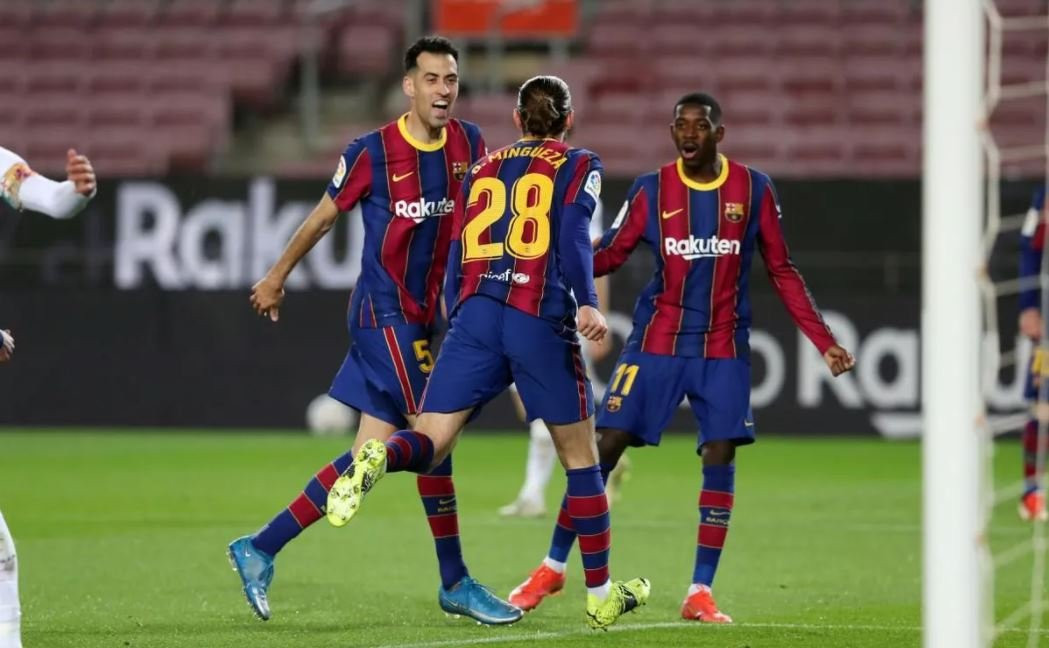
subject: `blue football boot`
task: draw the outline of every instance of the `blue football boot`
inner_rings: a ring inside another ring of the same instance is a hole
[[[274,574],[274,558],[254,547],[249,536],[245,536],[232,541],[228,547],[228,557],[233,570],[239,575],[243,585],[243,590],[249,605],[258,618],[264,621],[270,619],[270,611],[267,596],[267,590],[272,581]]]
[[[439,603],[442,610],[453,616],[467,616],[484,625],[502,625],[511,624],[521,619],[524,613],[521,609],[502,600],[492,593],[492,591],[469,576],[465,576],[449,590],[439,588]]]

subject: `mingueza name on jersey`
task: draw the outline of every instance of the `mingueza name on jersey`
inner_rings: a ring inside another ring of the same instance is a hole
[[[518,272],[514,273],[511,269],[507,269],[499,273],[486,272],[480,276],[484,279],[498,281],[504,283],[512,283],[520,285],[529,283],[531,277],[527,274]]]
[[[400,200],[394,203],[394,214],[396,217],[418,219],[451,214],[454,209],[455,202],[454,199],[443,198],[439,201],[427,201],[422,199],[415,201]]]
[[[739,255],[741,248],[739,240],[719,239],[716,235],[708,238],[699,238],[692,236],[686,239],[665,238],[664,247],[666,255],[676,255],[688,260],[700,258],[708,258],[729,255]]]

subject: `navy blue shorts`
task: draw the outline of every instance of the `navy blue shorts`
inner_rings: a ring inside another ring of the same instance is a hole
[[[423,325],[397,325],[380,328],[353,328],[351,346],[328,392],[332,397],[357,410],[401,428],[407,427],[406,414],[417,414],[428,375],[433,367],[433,357],[430,350],[431,330]]]
[[[442,345],[423,400],[422,411],[446,413],[479,408],[515,382],[529,419],[540,418],[550,424],[569,424],[590,418],[594,411],[593,393],[584,365],[578,340],[574,331],[563,326],[528,314],[483,295],[473,295],[460,305],[451,322],[450,329]]]
[[[660,355],[627,349],[620,356],[608,385],[597,419],[597,428],[620,429],[635,437],[633,445],[659,445],[663,431],[683,398],[687,397],[699,426],[697,448],[708,442],[728,439],[739,445],[752,444],[756,438],[750,404],[750,365],[747,359],[714,359]]]

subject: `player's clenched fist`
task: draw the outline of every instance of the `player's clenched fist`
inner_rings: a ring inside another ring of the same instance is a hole
[[[279,321],[279,308],[284,298],[285,294],[283,283],[267,276],[254,285],[250,299],[253,309],[261,316],[268,315],[273,322]]]
[[[578,331],[584,338],[593,342],[598,342],[602,340],[606,334],[608,329],[605,317],[596,309],[590,306],[583,305],[579,309],[577,319],[577,325]]]
[[[852,369],[855,365],[855,357],[841,346],[835,345],[827,350],[823,355],[825,361],[835,377]]]

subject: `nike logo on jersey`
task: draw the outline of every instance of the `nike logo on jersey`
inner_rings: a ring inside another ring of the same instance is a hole
[[[410,171],[402,175],[394,174],[392,177],[393,182],[398,182],[414,174],[414,171]]]
[[[671,218],[679,213],[683,212],[683,207],[669,212],[667,211],[662,211],[662,219],[667,219]]]

